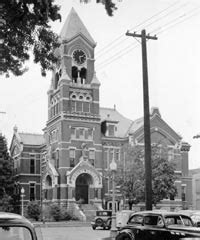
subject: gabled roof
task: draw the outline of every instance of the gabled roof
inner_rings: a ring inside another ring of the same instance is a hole
[[[115,122],[116,124],[117,129],[116,132],[115,137],[118,137],[123,138],[128,136],[128,131],[133,121],[127,118],[126,118],[115,109],[107,108],[100,108],[100,113],[101,121],[103,122],[105,120],[109,122],[109,118],[110,120],[110,122]]]
[[[130,125],[129,133],[132,134],[140,128],[143,127],[144,123],[144,118],[142,117],[140,118],[139,118],[132,122],[131,127]]]
[[[45,140],[42,134],[38,134],[26,133],[20,133],[19,131],[19,134],[21,141],[24,145],[36,145],[36,146],[45,144]]]
[[[63,40],[64,40],[68,41],[79,35],[81,35],[85,37],[92,45],[96,45],[96,44],[92,37],[88,31],[80,18],[77,13],[74,9],[75,8],[72,8],[65,22],[61,31],[60,36],[63,42]]]

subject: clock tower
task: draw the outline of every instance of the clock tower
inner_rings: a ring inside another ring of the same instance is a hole
[[[49,182],[52,190],[51,195],[48,199],[68,204],[75,201],[81,200],[86,204],[92,202],[101,203],[102,175],[101,176],[102,166],[102,151],[100,123],[99,102],[99,90],[100,84],[96,76],[94,69],[94,51],[96,44],[76,12],[73,7],[60,33],[60,46],[55,53],[58,57],[58,62],[53,72],[50,88],[48,92],[48,119],[45,130],[45,134],[47,142],[47,169],[43,177],[43,181],[44,189],[49,189]]]

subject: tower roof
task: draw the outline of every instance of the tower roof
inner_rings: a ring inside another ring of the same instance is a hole
[[[61,31],[60,36],[63,42],[64,40],[68,41],[79,35],[81,35],[85,37],[92,45],[96,45],[96,44],[92,37],[88,31],[80,18],[77,13],[74,9],[75,8],[72,8],[65,22]]]

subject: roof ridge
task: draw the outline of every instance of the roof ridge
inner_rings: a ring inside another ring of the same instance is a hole
[[[35,135],[39,135],[43,136],[43,134],[41,133],[34,133],[24,132],[20,132],[17,134],[22,134]]]

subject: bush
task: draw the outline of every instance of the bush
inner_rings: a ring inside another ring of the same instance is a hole
[[[62,218],[62,214],[60,206],[57,204],[55,203],[51,205],[50,208],[50,213],[54,220],[57,221],[61,220]]]
[[[36,201],[32,201],[28,203],[27,207],[26,211],[27,209],[27,213],[28,217],[35,219],[37,221],[38,221],[40,216],[41,210],[40,204]]]

